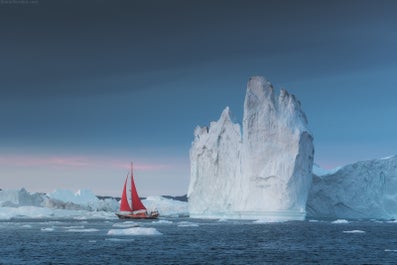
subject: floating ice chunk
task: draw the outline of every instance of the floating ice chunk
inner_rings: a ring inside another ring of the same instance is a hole
[[[156,224],[171,224],[174,222],[167,220],[157,220],[159,221],[154,221],[151,223]]]
[[[131,242],[136,240],[129,238],[107,238],[104,240],[108,241],[117,242]]]
[[[86,227],[82,225],[78,225],[80,226],[68,226],[62,227],[65,229],[83,229]]]
[[[359,233],[363,234],[361,233],[367,233],[365,231],[361,230],[346,230],[348,231],[343,231],[343,233],[351,233],[352,234]]]
[[[130,235],[134,236],[141,235],[163,235],[157,229],[153,228],[133,227],[132,228],[122,229],[110,229],[107,234],[110,235]]]
[[[93,228],[86,228],[82,229],[78,228],[73,228],[71,229],[67,229],[67,232],[79,232],[77,233],[86,232],[96,232],[100,230]]]
[[[183,221],[179,222],[177,226],[180,227],[196,227],[200,226],[196,223],[186,221]]]
[[[344,219],[338,219],[330,223],[337,224],[346,224],[350,222]]]
[[[87,217],[85,216],[76,216],[72,218],[75,220],[87,220]]]
[[[386,249],[383,251],[388,252],[397,252],[397,249]]]
[[[139,227],[139,224],[137,222],[131,221],[126,221],[124,222],[115,223],[111,226],[116,227],[120,227],[124,228],[131,227]]]

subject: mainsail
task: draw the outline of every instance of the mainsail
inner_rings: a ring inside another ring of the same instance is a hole
[[[146,210],[145,206],[144,206],[139,197],[135,186],[133,175],[133,171],[132,162],[131,164],[131,193],[132,207],[132,211]]]

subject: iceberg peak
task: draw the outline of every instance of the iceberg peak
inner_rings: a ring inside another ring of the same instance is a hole
[[[252,111],[258,111],[266,107],[270,111],[274,111],[275,105],[275,100],[274,89],[271,83],[263,77],[255,76],[250,78],[248,82],[247,87],[246,95],[244,105],[244,109],[249,109]]]
[[[251,93],[255,95],[260,99],[264,97],[270,98],[274,97],[274,89],[272,84],[265,78],[261,76],[254,76],[250,78],[249,79],[247,86],[247,93]]]
[[[221,119],[225,121],[230,121],[230,110],[228,106],[223,110],[223,111],[221,115]]]

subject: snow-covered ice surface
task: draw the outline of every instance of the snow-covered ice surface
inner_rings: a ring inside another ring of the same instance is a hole
[[[262,77],[251,77],[248,83],[244,106],[243,129],[241,134],[239,125],[231,122],[229,107],[225,109],[217,122],[211,122],[210,127],[197,127],[194,133],[195,137],[190,150],[191,172],[190,183],[188,192],[189,212],[192,217],[261,219],[270,218],[277,221],[284,220],[299,220],[304,219],[306,202],[312,179],[312,170],[314,150],[313,143],[313,138],[307,127],[307,121],[299,102],[295,97],[283,89],[277,97],[271,84]]]
[[[397,219],[397,155],[391,157],[358,162],[342,167],[336,171],[321,176],[313,175],[313,183],[307,203],[307,213],[308,217],[319,218],[352,219]]]
[[[36,219],[43,218],[70,218],[78,220],[93,219],[116,219],[115,213],[119,208],[119,202],[115,199],[110,198],[102,199],[98,199],[90,190],[80,190],[76,192],[72,192],[67,190],[57,190],[48,194],[30,193],[23,188],[19,190],[4,190],[0,191],[0,220],[8,220],[12,218],[32,218]],[[172,216],[176,217],[188,215],[188,210],[187,203],[166,198],[159,196],[153,196],[143,200],[144,205],[149,209],[157,208],[161,216]]]

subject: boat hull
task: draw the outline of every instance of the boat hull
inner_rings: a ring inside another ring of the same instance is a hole
[[[116,217],[117,215],[119,219],[156,219],[160,216],[159,215],[157,212],[153,213],[148,213],[144,212],[146,213],[129,213],[125,214],[121,213],[116,213]]]

